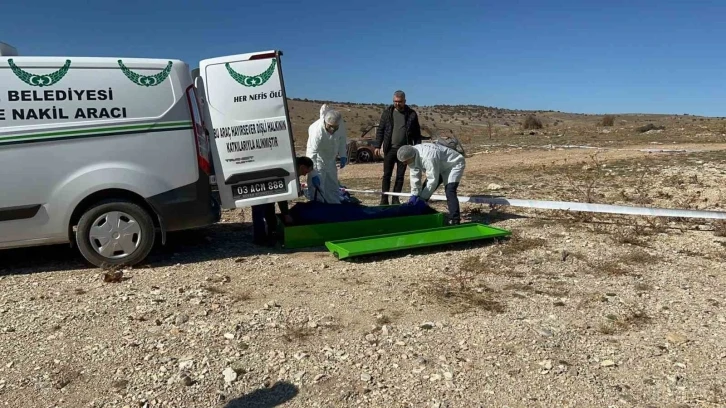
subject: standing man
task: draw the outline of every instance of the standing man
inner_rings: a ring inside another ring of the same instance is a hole
[[[340,112],[332,109],[324,104],[320,111],[320,118],[309,126],[306,154],[314,163],[314,168],[319,174],[320,181],[314,186],[316,194],[312,199],[330,204],[340,204],[338,171],[336,157],[340,157],[340,169],[344,168],[348,162],[347,153],[347,133],[345,123]]]
[[[376,134],[376,138],[380,148],[376,149],[376,155],[384,157],[381,192],[389,192],[394,165],[396,166],[396,176],[393,191],[398,193],[402,191],[406,169],[406,164],[397,159],[397,153],[399,148],[406,145],[416,145],[421,143],[421,131],[417,113],[406,104],[405,92],[398,90],[393,94],[393,104],[383,111]],[[388,196],[382,193],[380,204],[388,206]],[[392,204],[400,204],[399,197],[393,196]]]

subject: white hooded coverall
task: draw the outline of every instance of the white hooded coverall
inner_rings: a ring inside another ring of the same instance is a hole
[[[418,153],[410,168],[411,195],[417,195],[423,199],[428,200],[439,186],[439,176],[442,176],[443,180],[442,185],[461,181],[465,167],[465,158],[461,154],[454,150],[434,143],[425,143],[412,146]],[[427,181],[426,188],[422,190],[422,183],[421,176],[422,170],[425,172]]]
[[[312,184],[308,184],[307,198],[331,204],[340,204],[341,201],[339,191],[340,186],[337,173],[336,156],[347,157],[347,132],[344,120],[340,121],[338,130],[332,135],[325,130],[324,115],[329,108],[324,104],[320,111],[320,118],[309,126],[306,156],[312,159],[314,166],[321,178],[321,185],[316,197],[316,189]]]

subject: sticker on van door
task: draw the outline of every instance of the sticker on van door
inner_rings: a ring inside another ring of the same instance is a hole
[[[262,73],[258,75],[250,76],[244,75],[237,72],[232,68],[231,69],[230,63],[226,63],[225,66],[231,77],[235,79],[238,83],[247,87],[256,87],[265,84],[272,76],[274,72],[277,60],[273,59],[268,69]]]

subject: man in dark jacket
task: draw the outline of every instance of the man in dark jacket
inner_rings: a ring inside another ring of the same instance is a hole
[[[400,193],[403,187],[406,169],[406,164],[397,159],[397,153],[399,148],[404,145],[415,145],[421,143],[421,131],[417,113],[406,104],[405,93],[399,90],[393,94],[393,104],[383,111],[377,130],[376,137],[380,149],[376,149],[376,154],[384,157],[382,184],[382,192],[389,192],[394,165],[396,166],[396,176],[393,191]],[[388,196],[382,193],[380,205],[388,205]],[[393,196],[392,204],[400,204],[399,197]]]

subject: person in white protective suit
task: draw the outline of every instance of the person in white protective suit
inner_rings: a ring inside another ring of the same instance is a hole
[[[336,157],[340,156],[340,169],[344,168],[348,163],[347,150],[347,131],[344,121],[340,112],[329,108],[327,105],[322,105],[320,112],[320,118],[309,126],[306,156],[313,160],[314,168],[320,176],[318,180],[311,178],[312,184],[308,184],[307,199],[340,205],[341,201],[339,190],[340,186],[337,172]]]
[[[411,198],[408,203],[414,203],[421,198],[427,202],[440,185],[444,183],[449,215],[449,224],[455,225],[460,223],[460,207],[458,199],[457,190],[465,168],[465,157],[455,150],[436,143],[425,143],[412,146],[408,145],[402,146],[397,153],[397,159],[407,164],[410,168]],[[422,170],[426,175],[426,181],[422,187],[421,176]]]

